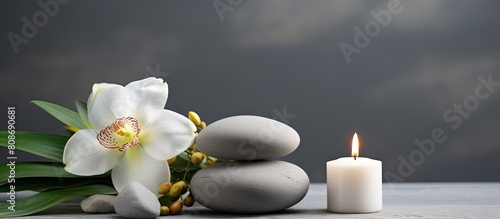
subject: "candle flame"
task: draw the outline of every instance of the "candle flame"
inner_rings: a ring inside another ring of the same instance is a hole
[[[359,141],[357,133],[354,133],[354,135],[352,141],[352,157],[356,158],[357,157],[359,156]]]

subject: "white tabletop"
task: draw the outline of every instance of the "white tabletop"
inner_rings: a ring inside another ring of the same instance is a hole
[[[326,184],[311,184],[308,194],[300,203],[286,210],[272,214],[260,215],[234,215],[219,213],[205,208],[199,205],[184,209],[181,215],[169,216],[167,218],[254,218],[371,218],[488,218],[500,218],[500,183],[398,183],[396,184],[383,184],[383,211],[370,214],[335,214],[326,211]],[[33,216],[25,218],[121,218],[115,214],[84,214],[79,207],[79,198],[59,205]]]

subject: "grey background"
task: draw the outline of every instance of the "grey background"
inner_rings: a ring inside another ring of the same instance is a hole
[[[451,128],[452,123],[443,120],[443,114],[472,95],[479,84],[478,76],[500,81],[500,6],[497,1],[401,1],[402,13],[392,15],[390,23],[380,31],[360,53],[351,56],[352,62],[348,64],[339,47],[340,42],[353,43],[356,25],[363,29],[368,22],[374,20],[369,11],[386,10],[388,1],[244,1],[223,14],[224,21],[219,18],[212,1],[79,1],[73,0],[59,9],[27,44],[21,44],[17,55],[7,37],[9,31],[21,35],[22,17],[32,18],[35,13],[42,10],[36,1],[0,1],[0,37],[1,111],[6,115],[6,106],[16,105],[18,130],[65,134],[60,122],[28,102],[34,99],[51,101],[74,109],[73,100],[86,100],[95,82],[107,82],[123,84],[152,75],[164,78],[171,88],[166,108],[185,114],[190,110],[198,112],[207,124],[231,115],[250,114],[278,118],[275,111],[283,112],[283,107],[296,117],[285,121],[299,132],[302,143],[295,152],[281,159],[296,163],[307,172],[312,182],[325,182],[325,162],[350,155],[350,141],[355,130],[361,137],[361,155],[383,161],[383,170],[400,176],[399,181],[499,181],[500,129],[500,91],[493,91],[487,100],[480,100],[478,105],[456,130]],[[430,138],[434,128],[443,128],[448,140],[436,146],[435,152],[423,159],[410,175],[398,170],[399,156],[408,161],[410,155],[420,153],[413,140]],[[19,154],[21,160],[40,160],[27,154]],[[148,73],[147,66],[155,70],[158,64],[161,73]],[[0,116],[0,123],[6,127],[6,116]],[[2,148],[2,159],[5,163],[6,150]]]

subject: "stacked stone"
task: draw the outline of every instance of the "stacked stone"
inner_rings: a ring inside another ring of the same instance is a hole
[[[199,133],[196,142],[198,149],[207,155],[232,161],[216,163],[200,170],[193,177],[190,184],[191,192],[196,200],[202,205],[213,210],[230,213],[267,213],[281,210],[291,207],[303,199],[309,189],[309,179],[307,175],[299,166],[283,161],[273,160],[292,153],[298,146],[300,142],[300,137],[294,129],[287,125],[271,119],[255,116],[234,116],[217,121],[211,124]]]

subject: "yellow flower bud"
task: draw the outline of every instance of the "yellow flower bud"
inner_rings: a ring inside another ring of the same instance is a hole
[[[189,207],[193,206],[194,202],[194,198],[190,195],[188,196],[183,200],[183,204],[187,207]]]
[[[169,193],[170,188],[171,190],[172,184],[171,182],[167,182],[163,183],[159,188],[158,191],[159,194],[164,194]]]
[[[160,209],[160,215],[165,216],[163,215],[168,215],[170,211],[169,208],[170,207],[165,206],[161,206]]]
[[[168,193],[169,196],[172,197],[178,197],[182,192],[185,188],[187,191],[187,186],[185,182],[184,181],[180,181],[176,183],[170,188],[170,189]]]
[[[196,126],[200,126],[201,122],[201,120],[199,116],[196,112],[190,111],[188,113],[188,117],[195,125]]]
[[[175,161],[177,156],[175,156],[167,160],[168,164],[170,165]]]
[[[173,198],[176,197],[178,197],[180,195],[182,188],[172,186],[172,189],[171,187],[168,193],[169,196]]]
[[[185,183],[183,183],[183,188],[182,186],[181,194],[185,194],[187,192],[188,188],[187,184]]]
[[[201,130],[202,129],[206,128],[206,124],[203,120],[199,126]]]
[[[169,208],[170,212],[168,212],[172,215],[175,215],[180,213],[182,210],[183,205],[181,199],[178,200],[171,204]]]
[[[193,153],[190,159],[191,163],[195,164],[193,165],[198,165],[202,162],[204,158],[204,154],[200,152],[196,152],[194,153]]]
[[[79,129],[73,126],[67,125],[65,125],[64,128],[67,132],[71,135],[75,134]]]
[[[210,159],[208,159],[206,163],[206,167],[207,166],[214,164],[214,161]]]

